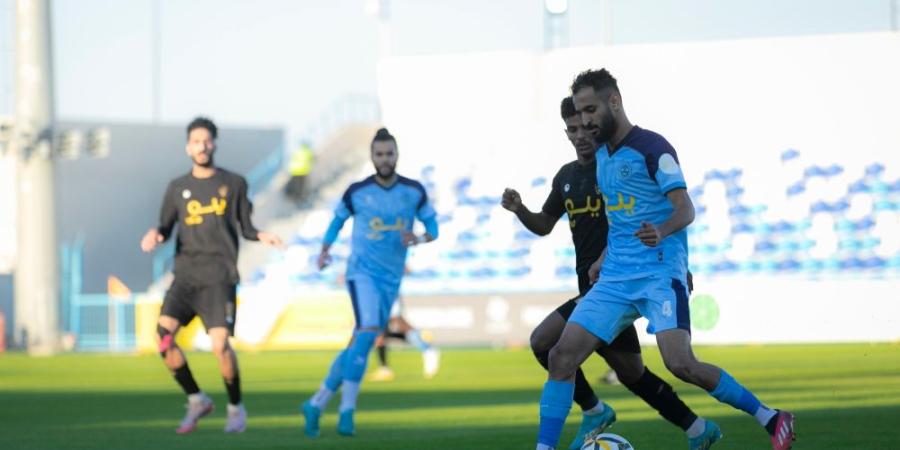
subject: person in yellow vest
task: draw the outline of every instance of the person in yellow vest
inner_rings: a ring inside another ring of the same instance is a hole
[[[314,157],[313,152],[309,145],[304,142],[297,149],[292,152],[289,162],[289,170],[291,177],[286,188],[286,194],[294,203],[298,205],[304,201],[307,193],[306,188],[308,177],[312,170],[314,162]]]

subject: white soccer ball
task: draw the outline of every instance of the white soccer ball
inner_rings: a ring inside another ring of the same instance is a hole
[[[586,438],[581,450],[634,450],[634,447],[624,438],[615,434],[608,433],[604,433],[599,435],[586,437]]]

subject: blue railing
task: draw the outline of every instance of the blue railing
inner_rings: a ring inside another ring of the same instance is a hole
[[[125,298],[115,299],[106,294],[82,294],[83,237],[78,237],[73,244],[62,244],[61,249],[61,266],[62,272],[61,293],[62,329],[75,337],[74,349],[81,351],[129,351],[135,348],[134,300],[132,296]]]

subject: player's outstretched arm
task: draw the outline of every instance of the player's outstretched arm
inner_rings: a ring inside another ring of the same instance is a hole
[[[152,252],[160,244],[167,240],[171,234],[177,220],[178,211],[172,195],[173,187],[170,183],[166,190],[161,207],[158,226],[147,231],[141,241],[141,250],[147,253]]]
[[[329,252],[331,245],[329,244],[323,244],[322,248],[317,261],[317,266],[320,271],[322,270],[330,264],[332,260]]]
[[[642,243],[650,247],[655,247],[666,237],[685,228],[693,222],[695,215],[694,207],[686,189],[680,188],[668,192],[666,196],[672,204],[674,209],[672,214],[669,219],[659,225],[655,225],[647,222],[643,222],[640,229],[635,232],[635,236],[639,238]]]
[[[531,232],[541,236],[545,236],[551,232],[555,225],[558,219],[551,216],[542,211],[538,213],[531,212],[522,202],[520,194],[515,189],[506,188],[501,199],[501,206],[514,213],[523,225]]]
[[[143,237],[141,241],[141,249],[146,253],[152,252],[157,246],[165,240],[163,235],[159,231],[157,228],[151,228]]]
[[[286,248],[281,238],[276,234],[265,231],[257,231],[257,239],[264,244],[273,247],[283,250]]]
[[[350,211],[341,210],[340,205],[335,215],[328,228],[323,239],[322,249],[321,250],[317,262],[318,269],[321,270],[331,264],[330,248],[337,239],[342,228],[345,222],[350,215]]]

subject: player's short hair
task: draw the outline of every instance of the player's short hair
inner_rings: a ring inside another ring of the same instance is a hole
[[[218,130],[216,126],[212,120],[206,117],[198,116],[193,119],[187,126],[187,135],[189,136],[191,132],[195,129],[202,128],[206,129],[210,134],[213,140],[217,139],[217,134]]]
[[[570,117],[577,115],[577,112],[574,105],[574,102],[571,96],[568,96],[563,99],[560,106],[561,110],[561,116],[564,120]]]
[[[387,128],[381,127],[376,133],[372,141],[372,145],[378,141],[392,141],[396,144],[396,140],[394,136],[390,134]]]
[[[606,90],[610,90],[614,92],[619,92],[616,79],[605,68],[597,70],[589,69],[578,74],[573,81],[571,87],[571,92],[573,95],[583,88],[589,87],[593,88],[595,92],[601,92]]]

